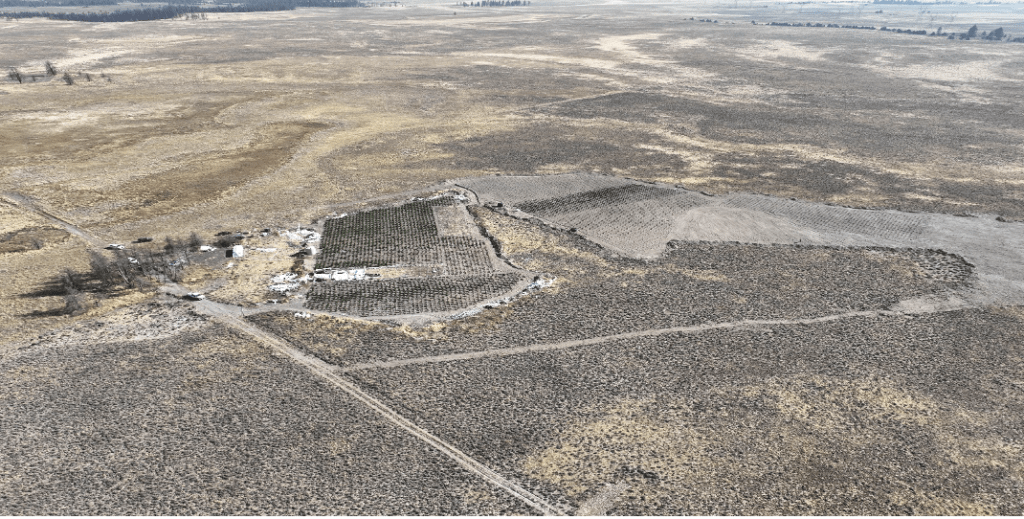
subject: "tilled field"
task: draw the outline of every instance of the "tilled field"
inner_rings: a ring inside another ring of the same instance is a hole
[[[641,330],[752,319],[809,318],[863,310],[884,310],[902,300],[945,294],[969,281],[972,269],[959,258],[928,250],[673,242],[670,252],[658,261],[647,262],[612,256],[577,236],[484,210],[481,220],[515,264],[534,271],[550,273],[558,278],[556,285],[497,308],[486,309],[479,314],[415,336],[379,325],[355,330],[348,324],[322,319],[307,322],[284,313],[255,316],[249,318],[323,358],[340,365],[583,339]],[[550,241],[543,244],[536,240],[530,248],[516,248],[516,232],[533,232]]]
[[[457,237],[444,238],[439,235],[433,207],[453,204],[452,198],[438,198],[360,212],[341,218],[330,218],[325,221],[321,253],[316,262],[316,268],[359,268],[398,265],[444,265],[444,249],[446,245],[471,245],[470,240],[459,241]],[[476,266],[483,270],[489,270],[489,262]],[[486,247],[485,242],[477,241],[479,247]]]
[[[710,196],[665,184],[652,184],[635,181],[614,187],[590,188],[591,181],[599,176],[559,175],[519,181],[529,185],[549,180],[555,185],[575,179],[583,191],[512,203],[512,211],[505,207],[506,201],[518,199],[514,183],[498,179],[488,195],[488,205],[508,214],[533,215],[550,225],[569,230],[613,252],[636,258],[658,258],[670,240],[833,246],[886,247],[940,250],[958,255],[977,267],[979,282],[976,293],[969,296],[978,304],[1024,304],[1024,228],[1020,224],[997,220],[988,215],[908,213],[889,210],[866,210],[746,193],[732,193],[722,196]],[[477,179],[474,184],[486,187],[488,179]]]
[[[556,198],[578,196],[588,192],[608,189],[629,188],[636,182],[606,175],[576,174],[547,175],[536,175],[490,176],[492,177],[460,179],[458,184],[472,190],[478,197],[481,202],[502,202],[514,205],[527,202]]]
[[[591,346],[356,372],[350,375],[424,426],[481,460],[550,496],[578,506],[616,483],[627,485],[621,495],[612,494],[610,514],[786,515],[983,514],[1020,515],[1024,510],[1022,354],[1024,311],[1020,309],[972,310],[914,316],[855,318],[820,324],[723,330],[614,341]]]
[[[497,298],[510,291],[524,279],[520,273],[501,273],[404,279],[372,280],[352,281],[315,284],[308,294],[307,307],[316,310],[335,312],[363,316],[380,316],[446,312],[452,312],[492,298]]]
[[[362,316],[380,316],[454,312],[484,301],[501,297],[523,282],[525,273],[510,271],[507,266],[499,270],[489,244],[478,232],[462,205],[453,197],[441,196],[360,212],[340,218],[330,218],[325,221],[321,252],[316,264],[317,268],[342,268],[395,267],[406,271],[400,278],[350,281],[329,281],[316,283],[307,294],[306,308]]]
[[[0,515],[250,515],[530,514],[531,510],[461,468],[299,366],[219,326],[211,325],[182,332],[173,339],[42,344],[0,359],[0,429],[4,447],[0,460]]]
[[[543,216],[551,216],[567,212],[575,212],[591,209],[613,208],[620,205],[638,201],[670,197],[676,194],[675,191],[642,184],[634,184],[624,186],[599,189],[564,196],[516,203],[516,207],[526,212]]]

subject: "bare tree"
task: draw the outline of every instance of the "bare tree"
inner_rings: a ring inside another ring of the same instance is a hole
[[[196,232],[192,232],[188,240],[188,246],[193,249],[198,249],[200,246],[204,245],[203,241]]]
[[[46,61],[45,64],[46,71],[48,75],[52,76],[56,76],[57,75],[57,71],[55,67],[50,61]]]
[[[85,294],[77,291],[64,295],[64,306],[61,312],[66,315],[78,315],[85,312],[88,301]]]
[[[69,294],[82,291],[84,287],[84,285],[80,277],[76,272],[69,268],[65,268],[59,277],[59,283],[64,294]]]
[[[95,251],[90,251],[90,266],[92,276],[99,281],[103,289],[111,289],[117,286],[119,281],[110,262],[102,253]]]
[[[11,80],[16,81],[20,84],[23,83],[23,77],[21,73],[17,69],[11,68],[8,74],[8,76]]]
[[[65,72],[62,77],[62,78],[65,82],[68,85],[72,85],[74,84],[74,80],[70,74],[66,72]]]

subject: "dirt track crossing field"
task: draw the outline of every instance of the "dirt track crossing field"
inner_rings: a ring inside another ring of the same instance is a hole
[[[753,393],[762,407],[781,406],[781,415],[752,418],[741,413],[736,420],[722,418],[710,423],[728,430],[777,424],[790,411],[783,399],[795,391],[806,401],[811,397],[800,392],[804,383],[836,388],[823,401],[808,401],[837,420],[857,420],[839,405],[849,399],[865,403],[877,419],[867,425],[871,436],[913,425],[907,434],[877,449],[885,456],[889,449],[939,449],[932,459],[942,465],[956,449],[983,448],[983,457],[1017,446],[975,447],[958,437],[960,428],[996,417],[1005,421],[1004,411],[1019,405],[1015,399],[966,401],[965,392],[947,392],[917,381],[907,387],[896,382],[903,372],[898,369],[884,379],[882,401],[863,393],[865,367],[855,363],[839,374],[830,369],[797,376],[781,368],[773,355],[805,359],[818,358],[805,352],[804,334],[819,335],[830,344],[851,331],[869,337],[866,348],[892,348],[889,335],[873,340],[876,328],[895,330],[902,319],[919,332],[944,321],[934,316],[947,316],[975,336],[968,349],[994,348],[988,356],[1015,358],[1019,355],[1005,340],[1016,335],[1019,317],[974,310],[949,311],[978,305],[969,298],[985,272],[945,252],[917,249],[851,247],[859,240],[871,244],[917,243],[936,234],[930,215],[883,214],[873,221],[867,212],[749,196],[711,197],[670,188],[641,185],[639,189],[621,189],[631,181],[615,180],[593,194],[583,191],[558,195],[557,202],[531,201],[521,204],[553,220],[584,212],[587,200],[595,200],[624,227],[644,227],[644,220],[630,219],[631,212],[615,210],[623,205],[670,203],[685,216],[712,207],[755,214],[748,221],[782,220],[805,236],[846,240],[838,247],[784,244],[784,236],[760,230],[757,236],[769,244],[720,243],[723,237],[751,231],[742,227],[743,219],[689,219],[688,231],[706,233],[702,242],[674,241],[666,244],[656,262],[618,257],[593,245],[614,226],[600,221],[595,230],[560,231],[481,208],[474,210],[478,222],[500,246],[507,259],[565,277],[562,286],[521,299],[507,309],[491,309],[473,319],[484,323],[498,315],[497,321],[467,332],[393,332],[383,324],[360,331],[359,325],[340,334],[326,330],[335,341],[346,334],[359,341],[384,339],[392,349],[389,360],[368,360],[351,347],[316,345],[313,333],[323,320],[307,321],[282,316],[288,326],[278,327],[279,319],[256,315],[243,320],[237,307],[205,300],[193,306],[225,329],[240,332],[243,342],[259,344],[274,350],[336,389],[408,436],[392,442],[422,442],[469,473],[493,490],[463,490],[493,509],[465,503],[440,509],[411,494],[397,510],[449,511],[454,509],[512,511],[524,506],[538,514],[583,513],[740,513],[751,509],[735,508],[689,486],[692,477],[718,489],[728,474],[759,480],[732,465],[717,470],[698,457],[698,465],[680,465],[680,446],[697,441],[690,430],[685,437],[668,437],[660,424],[666,420],[689,420],[704,409],[678,400],[681,395],[712,400],[730,408]],[[970,490],[957,487],[928,497],[894,496],[864,501],[849,496],[841,503],[827,496],[837,493],[830,477],[840,486],[847,476],[832,474],[818,486],[799,494],[790,486],[800,484],[782,476],[772,492],[785,499],[802,494],[810,509],[785,501],[760,501],[757,509],[796,514],[806,510],[858,513],[981,511],[1014,512],[1004,504],[1018,491],[1012,484],[996,487],[998,498],[974,500],[971,508],[957,508]],[[683,371],[694,369],[694,354],[709,355],[712,373],[737,369],[732,363],[717,368],[716,359],[735,356],[729,345],[737,342],[744,345],[764,342],[776,351],[749,368],[769,374],[773,384],[760,389],[744,386],[734,390],[732,378],[712,374],[711,393],[694,393],[693,387],[646,369],[648,348],[658,349],[662,360],[683,356],[690,360],[670,361]],[[115,326],[93,344],[46,339],[6,358],[23,382],[35,372],[22,367],[21,361],[59,345],[103,344],[123,332]],[[670,306],[657,302],[652,286],[678,293],[729,294],[724,300],[709,297],[710,319],[690,305],[669,311]],[[736,448],[762,452],[758,464],[771,457],[757,438],[733,434],[707,448],[724,451]],[[926,488],[932,480],[952,477],[941,469],[915,472],[908,459],[896,457],[894,470],[910,473],[916,488]],[[724,306],[742,312],[809,312],[810,317],[720,320]],[[973,412],[965,417],[950,415],[922,430],[919,414],[965,402]],[[991,359],[965,361],[957,350],[935,359],[927,367],[941,377],[954,377],[951,366],[966,362],[999,362]],[[636,313],[636,319],[616,320],[597,315],[594,322],[580,326],[595,306],[611,305]],[[815,444],[818,454],[829,460],[849,456],[853,447],[840,443],[833,446]],[[799,442],[819,425],[807,424],[782,429],[783,442]],[[601,389],[587,388],[577,398],[572,391],[574,376],[605,382]],[[276,502],[272,493],[260,510],[323,510]],[[195,511],[240,511],[238,501],[209,505],[198,502]],[[344,510],[386,513],[392,509],[369,508],[359,500],[335,503]],[[887,271],[888,279],[862,284],[842,276],[870,273]],[[856,477],[871,479],[868,488],[887,489],[893,485],[885,476],[860,472]],[[782,293],[784,287],[804,286],[783,303],[763,298],[768,293]],[[825,300],[835,305],[866,305],[871,309],[822,313]],[[478,389],[462,388],[457,379],[473,380],[492,389],[493,396],[481,396]],[[967,479],[969,485],[983,484],[992,474],[977,466]],[[204,333],[184,321],[180,331],[171,331],[171,340]],[[492,438],[480,442],[461,428],[475,423]],[[797,472],[808,471],[801,460],[785,457],[775,460]],[[543,238],[531,238],[536,248],[526,255],[517,240],[532,233]],[[955,340],[952,333],[921,333],[907,337]],[[7,388],[16,401],[33,397],[20,386]],[[867,227],[882,237],[854,235],[845,229]],[[749,270],[753,266],[782,270],[782,277]],[[579,335],[568,340],[541,342],[538,336]],[[980,441],[989,446],[999,429],[986,429]],[[366,351],[378,356],[388,351],[368,342]],[[653,433],[637,430],[637,423],[654,423]],[[149,344],[169,337],[154,335],[137,339]],[[976,223],[981,219],[951,216],[949,221]],[[777,287],[756,289],[749,284],[780,282]],[[175,504],[151,503],[145,509],[156,511]],[[812,272],[824,275],[822,287],[815,287]],[[581,366],[578,374],[563,378],[569,366]],[[456,424],[443,419],[450,411],[460,414]],[[577,317],[561,308],[565,303],[582,312]],[[691,320],[692,324],[660,325],[681,318]],[[649,234],[634,233],[641,249]],[[121,481],[123,488],[144,488],[131,481]],[[489,379],[497,375],[513,385],[501,385]],[[938,447],[928,443],[927,435],[938,435]],[[627,329],[598,336],[600,329]],[[567,317],[579,322],[576,327],[565,327]],[[183,287],[168,286],[167,291],[183,293]],[[31,449],[37,440],[27,439],[21,443]],[[493,420],[509,424],[494,430]],[[503,497],[481,497],[497,490]],[[563,201],[580,201],[575,210]],[[696,495],[694,499],[678,500],[679,495]],[[962,239],[953,230],[948,240]],[[516,504],[501,504],[502,499],[514,499]],[[724,347],[721,355],[706,351]],[[68,513],[80,509],[52,508]],[[823,360],[832,367],[838,360]],[[593,244],[575,233],[592,238]],[[819,290],[826,299],[816,300]]]
[[[283,354],[309,370],[315,375],[325,379],[362,404],[379,414],[384,418],[453,460],[464,469],[475,474],[488,483],[497,487],[519,502],[544,515],[563,515],[566,510],[564,505],[553,505],[528,490],[523,488],[406,419],[334,372],[334,367],[291,347],[280,339],[246,322],[235,315],[236,308],[210,301],[202,301],[195,304],[198,310],[230,328],[240,331]],[[44,508],[59,513],[76,513],[80,510],[106,510],[89,501],[83,509],[80,503],[62,503],[53,508]],[[200,513],[217,510],[221,513],[237,513],[237,503],[224,508],[224,501],[217,501],[215,509],[206,503],[192,503],[193,508]],[[96,244],[100,241],[84,231],[79,231],[82,237]],[[163,510],[161,502],[148,505],[150,511]],[[386,513],[387,508],[367,508],[370,513]],[[171,285],[167,290],[180,293],[184,292],[183,287]],[[365,503],[359,502],[357,507],[352,503],[348,504],[348,510],[359,510]],[[409,511],[408,504],[394,509],[392,513]],[[117,504],[109,504],[111,513],[122,511]],[[18,365],[18,357],[32,357],[31,353],[20,355],[16,353],[14,364]],[[427,513],[451,512],[450,506]],[[26,373],[30,379],[37,373],[31,367]],[[65,220],[52,217],[72,228],[76,228]],[[21,348],[24,349],[38,348],[40,343]],[[23,493],[20,497],[31,497],[31,493]],[[304,506],[295,510],[305,511]],[[477,504],[470,503],[471,510]],[[9,395],[13,388],[7,388]],[[24,376],[14,381],[24,380]],[[289,508],[277,508],[285,511]]]
[[[336,373],[336,368],[314,357],[309,356],[290,346],[278,338],[236,317],[229,311],[224,311],[222,306],[213,303],[203,302],[197,306],[224,322],[247,333],[259,341],[275,349],[309,370],[314,374],[330,382],[383,417],[452,459],[465,469],[476,474],[487,482],[500,488],[538,512],[545,515],[562,515],[563,508],[547,502],[542,498],[512,482],[444,441],[406,419],[396,412],[352,383]]]
[[[1018,380],[1022,321],[1012,315],[968,310],[915,316],[864,314],[809,322],[715,329],[627,338],[566,348],[544,349],[372,367],[348,374],[386,402],[402,408],[486,463],[581,507],[613,484],[629,484],[608,513],[632,515],[665,514],[945,514],[949,513],[1020,514],[1024,487],[1024,464],[1016,453],[1024,444],[1004,432],[1021,430],[1021,391],[1003,385],[1008,378]]]
[[[1024,34],[1024,4],[893,4],[865,9],[845,3],[535,2],[528,6],[467,7],[427,0],[401,6],[210,14],[203,20],[93,23],[1,17],[0,115],[0,515],[895,515],[1024,515],[1024,115],[1024,43],[806,25],[823,22],[933,31]],[[103,280],[99,253],[124,265],[149,250],[150,278]],[[187,267],[159,251],[187,250]],[[232,241],[244,246],[244,258],[224,257]],[[113,242],[128,246],[123,255],[101,249]]]

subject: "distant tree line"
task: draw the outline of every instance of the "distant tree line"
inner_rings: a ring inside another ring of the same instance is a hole
[[[119,22],[146,21],[177,18],[182,16],[187,17],[192,14],[246,12],[284,11],[302,7],[357,7],[363,5],[357,0],[270,0],[268,1],[206,6],[200,6],[192,4],[180,4],[168,5],[158,8],[127,9],[108,12],[51,13],[47,12],[14,12],[2,14],[8,19],[41,17],[55,20],[93,22]]]
[[[525,6],[530,5],[530,0],[481,0],[483,1],[471,2],[462,2],[461,7],[490,7],[513,6]]]
[[[949,39],[958,39],[962,40],[981,39],[991,41],[1003,41],[1017,43],[1024,43],[1024,37],[1011,38],[1001,27],[989,32],[983,32],[979,34],[977,25],[974,25],[967,33],[951,33],[943,32],[942,26],[930,33],[925,30],[917,30],[882,27],[845,25],[816,23],[808,22],[804,23],[778,22],[770,22],[763,25],[789,27],[809,27],[855,29],[874,30],[904,34],[927,36],[943,36]],[[756,21],[751,22],[756,25]]]
[[[104,5],[116,5],[120,2],[117,0],[0,0],[0,7],[23,7],[27,6],[32,7],[84,7]]]

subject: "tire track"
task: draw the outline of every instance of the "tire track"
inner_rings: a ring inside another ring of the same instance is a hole
[[[64,219],[40,207],[36,203],[24,196],[14,193],[3,193],[3,198],[10,203],[15,206],[34,213],[47,219],[63,228],[69,233],[82,239],[93,245],[100,247],[106,246],[104,241],[98,238],[91,233]]]
[[[932,313],[968,306],[957,302],[952,302],[946,305],[935,305],[931,307],[921,307],[913,311],[876,310],[868,311],[856,311],[811,318],[793,319],[747,320],[652,329],[628,332],[585,339],[507,348],[394,360],[393,361],[361,363],[339,369],[340,374],[370,369],[386,369],[418,364],[453,362],[497,356],[505,356],[594,345],[617,340],[655,336],[676,333],[699,333],[712,330],[748,329],[768,326],[807,325],[859,317],[895,316],[911,314]]]
[[[210,316],[216,321],[250,336],[304,366],[314,374],[330,382],[347,394],[379,414],[389,421],[421,440],[455,461],[460,466],[513,496],[544,515],[565,515],[567,511],[548,502],[544,499],[515,483],[448,443],[415,424],[338,374],[338,368],[319,359],[305,354],[278,337],[262,330],[234,315],[234,311],[242,309],[209,301],[200,301],[195,304],[196,310]],[[92,244],[102,246],[103,241],[72,223],[40,208],[29,200],[17,194],[5,193],[7,199],[60,225],[73,234]],[[187,289],[175,283],[166,283],[164,289],[170,292],[186,293]]]
[[[375,411],[389,421],[405,430],[450,458],[465,469],[477,475],[486,481],[500,488],[529,506],[545,515],[565,515],[565,510],[548,502],[544,499],[504,477],[460,450],[407,419],[379,400],[365,392],[353,383],[338,374],[338,368],[317,358],[303,353],[281,339],[242,320],[230,313],[220,305],[203,301],[196,304],[196,308],[212,316],[218,321],[237,330],[244,332],[309,369],[314,374],[328,381],[358,401]]]

